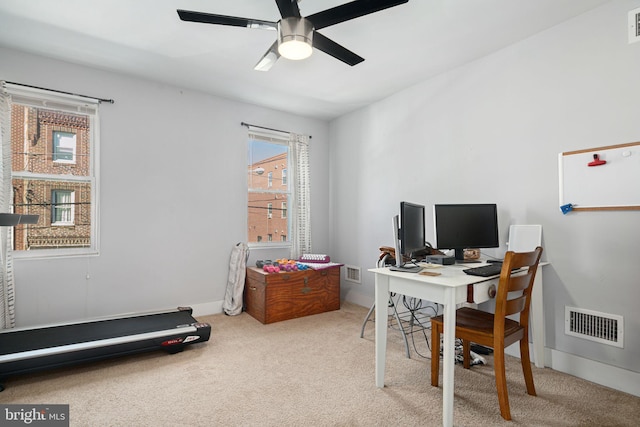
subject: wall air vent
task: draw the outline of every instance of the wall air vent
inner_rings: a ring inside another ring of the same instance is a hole
[[[640,42],[640,8],[637,8],[628,12],[628,23],[629,23],[628,27],[629,43]]]
[[[345,280],[356,283],[361,283],[361,280],[360,275],[361,271],[359,267],[352,266],[346,265],[345,268]]]
[[[607,314],[579,308],[565,306],[565,334],[613,346],[623,348],[623,317],[618,315]]]

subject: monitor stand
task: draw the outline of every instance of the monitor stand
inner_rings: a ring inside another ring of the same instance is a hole
[[[477,263],[481,263],[481,261],[476,259],[465,259],[464,254],[464,249],[455,249],[455,260],[456,264],[462,264]]]
[[[458,263],[464,263],[464,249],[454,249],[455,254],[454,256],[457,264]]]

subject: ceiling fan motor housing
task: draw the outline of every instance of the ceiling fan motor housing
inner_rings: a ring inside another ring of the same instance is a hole
[[[304,18],[292,17],[282,18],[278,23],[278,51],[280,55],[288,59],[297,60],[303,59],[309,57],[312,52],[314,28],[312,22]]]

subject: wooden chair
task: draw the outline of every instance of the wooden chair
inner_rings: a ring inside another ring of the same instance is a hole
[[[528,395],[536,396],[529,353],[529,312],[533,283],[542,251],[542,247],[537,247],[534,251],[517,253],[512,251],[506,253],[500,275],[496,298],[495,314],[465,307],[456,311],[456,337],[463,340],[463,366],[468,370],[470,366],[470,346],[472,342],[494,348],[494,366],[498,398],[502,417],[507,420],[511,419],[505,372],[505,358],[504,349],[519,340],[521,361]],[[443,316],[431,318],[432,334],[431,357],[431,385],[438,387],[440,356],[440,337],[443,330]],[[506,317],[519,313],[519,322]],[[511,271],[522,267],[520,272]],[[522,291],[514,295],[515,291]]]

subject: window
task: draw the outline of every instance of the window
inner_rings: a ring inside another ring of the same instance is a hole
[[[289,151],[288,139],[280,138],[259,134],[252,134],[249,139],[248,150],[248,243],[261,243],[261,236],[267,236],[266,242],[288,243],[287,238],[290,225],[287,219],[286,212],[283,217],[281,206],[286,206],[291,194],[288,186],[273,186],[274,173],[280,165],[289,163]]]
[[[305,253],[311,252],[309,173],[309,137],[296,134],[272,130],[246,124],[249,130],[248,137],[247,174],[248,190],[248,232],[247,241],[250,247],[289,247],[290,257],[294,259]]]
[[[73,225],[74,219],[74,192],[67,190],[53,190],[51,198],[52,211],[51,218],[52,218],[51,225]]]
[[[53,161],[58,162],[75,163],[76,147],[76,136],[74,133],[53,131],[52,145],[53,147]]]
[[[11,122],[11,172],[13,191],[12,212],[39,215],[38,224],[13,227],[14,256],[19,257],[60,256],[94,254],[98,251],[97,239],[98,231],[96,201],[98,197],[97,156],[99,143],[98,126],[98,101],[90,99],[5,83],[4,93],[10,97],[9,105]]]

